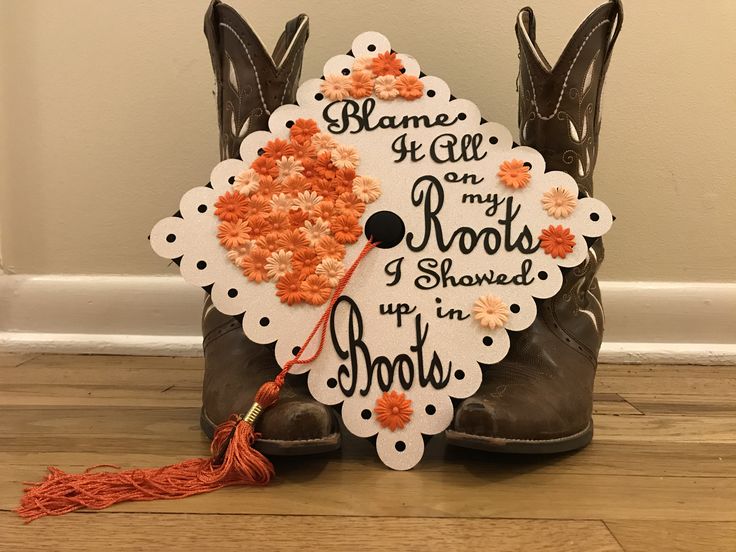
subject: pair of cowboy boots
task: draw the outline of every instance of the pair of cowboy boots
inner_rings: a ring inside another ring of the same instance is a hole
[[[453,425],[446,432],[448,443],[491,451],[523,453],[549,453],[580,449],[593,438],[592,406],[593,384],[603,329],[604,317],[596,274],[604,256],[601,239],[588,243],[589,253],[585,263],[565,272],[562,289],[554,297],[539,301],[537,319],[523,332],[511,332],[511,349],[502,363],[485,367],[483,383],[476,394],[458,404]],[[611,53],[622,23],[623,14],[620,0],[611,0],[593,12],[578,28],[553,68],[536,45],[535,18],[531,8],[521,9],[515,27],[520,50],[519,91],[520,144],[534,147],[544,155],[548,170],[561,170],[576,178],[581,196],[593,195],[592,175],[597,154],[601,92]],[[204,24],[216,79],[222,159],[237,157],[240,143],[248,133],[266,128],[270,113],[284,103],[294,103],[308,31],[308,18],[303,14],[288,22],[271,56],[248,24],[231,7],[214,0],[207,11]],[[208,437],[231,413],[245,410],[260,385],[279,372],[272,347],[251,342],[243,333],[240,321],[216,310],[208,296],[202,317],[205,363],[201,425]],[[279,455],[320,453],[340,447],[339,425],[334,410],[311,399],[304,376],[288,375],[279,403],[265,412],[257,426],[261,436],[256,446],[265,453]]]

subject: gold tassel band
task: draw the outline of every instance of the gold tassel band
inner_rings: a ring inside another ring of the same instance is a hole
[[[262,407],[258,402],[254,402],[248,411],[243,417],[243,421],[252,425],[253,425],[256,420],[262,412]]]

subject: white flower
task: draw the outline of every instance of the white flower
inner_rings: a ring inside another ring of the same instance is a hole
[[[345,268],[341,261],[329,257],[323,259],[317,267],[316,270],[316,274],[323,276],[327,279],[331,287],[335,287],[339,282],[345,273]]]
[[[295,208],[300,209],[309,214],[313,212],[316,206],[324,199],[314,191],[306,191],[299,193],[293,205]]]
[[[247,196],[256,191],[260,185],[260,176],[254,169],[247,169],[236,176],[232,188],[242,194]]]
[[[318,154],[324,151],[330,151],[337,147],[338,143],[329,134],[320,132],[314,135],[311,140],[311,144],[315,147]]]
[[[280,278],[291,271],[291,261],[293,254],[291,251],[285,251],[283,248],[273,253],[268,257],[264,266],[267,272],[268,279],[275,280]]]
[[[301,230],[309,241],[311,246],[316,246],[320,239],[324,236],[329,234],[330,230],[329,224],[319,217],[313,222],[309,220],[304,222],[304,226]]]
[[[475,319],[481,326],[486,327],[492,330],[503,327],[508,320],[510,311],[507,305],[498,297],[491,295],[486,295],[478,298],[475,302],[472,309]]]
[[[381,188],[378,180],[369,176],[357,176],[353,181],[353,193],[362,201],[367,204],[377,200],[381,195]]]
[[[272,212],[288,212],[292,207],[295,201],[289,196],[284,193],[280,193],[273,195],[269,203],[271,207]]]
[[[275,161],[279,171],[277,179],[280,182],[292,175],[301,173],[304,169],[300,161],[296,160],[292,155],[288,157],[283,157],[279,160]]]
[[[332,163],[339,169],[356,169],[359,163],[360,158],[356,148],[346,145],[339,145],[334,149],[332,151]]]

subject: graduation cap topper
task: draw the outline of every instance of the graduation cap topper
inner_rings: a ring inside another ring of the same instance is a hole
[[[437,77],[423,75],[412,56],[393,53],[386,37],[370,31],[355,38],[350,54],[333,57],[324,65],[324,78],[305,81],[297,91],[297,105],[280,106],[269,118],[269,131],[252,132],[241,144],[241,158],[220,162],[211,173],[211,187],[197,187],[184,194],[179,207],[181,216],[162,219],[151,232],[151,247],[164,258],[180,258],[181,273],[188,282],[210,288],[214,306],[224,313],[243,316],[243,332],[256,343],[275,343],[276,360],[283,366],[294,357],[329,305],[325,345],[313,363],[291,365],[291,373],[308,372],[309,392],[323,404],[341,405],[346,428],[360,437],[377,436],[376,445],[381,460],[394,469],[409,469],[421,459],[425,445],[422,436],[440,433],[452,422],[452,399],[470,396],[480,387],[483,365],[502,361],[509,348],[509,331],[523,331],[536,318],[536,298],[552,297],[561,287],[562,268],[577,266],[588,257],[586,238],[602,236],[613,224],[609,209],[595,198],[579,198],[574,178],[560,171],[545,172],[543,155],[529,147],[513,147],[511,133],[500,124],[484,121],[474,103],[453,97],[447,84]],[[379,245],[363,259],[348,287],[333,301],[333,293],[370,238]]]

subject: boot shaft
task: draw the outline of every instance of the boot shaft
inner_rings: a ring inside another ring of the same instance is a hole
[[[603,83],[613,47],[624,19],[620,0],[612,0],[593,11],[575,32],[555,65],[551,66],[537,45],[535,18],[531,8],[523,8],[517,17],[516,33],[520,51],[520,65],[518,82],[520,143],[536,148],[545,156],[548,170],[561,170],[574,177],[582,193],[593,195],[592,173],[595,165],[600,125],[600,102]]]
[[[296,92],[301,74],[304,47],[308,38],[309,24],[307,16],[302,14],[287,22],[272,55],[268,52],[260,39],[250,26],[234,9],[218,0],[213,0],[205,14],[204,28],[216,80],[221,159],[239,157],[239,146],[246,135],[253,131],[267,129],[269,115],[281,105],[295,102]]]

